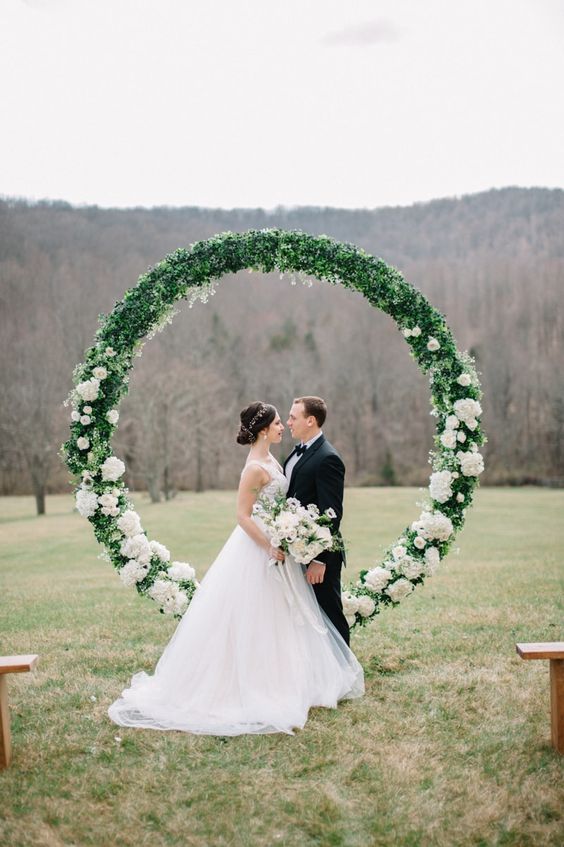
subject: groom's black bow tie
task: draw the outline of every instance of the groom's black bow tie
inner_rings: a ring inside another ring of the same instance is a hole
[[[307,448],[305,444],[301,445],[296,446],[295,451],[298,456],[300,456],[305,452]]]

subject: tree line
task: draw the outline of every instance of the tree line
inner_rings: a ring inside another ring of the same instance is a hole
[[[173,250],[221,231],[278,226],[348,240],[397,267],[445,316],[460,348],[469,350],[476,359],[484,390],[485,484],[562,483],[564,479],[564,373],[561,365],[564,322],[564,190],[510,188],[406,207],[363,210],[320,208],[219,210],[193,207],[115,210],[8,199],[0,202],[0,352],[2,356],[0,423],[0,494],[34,493],[41,512],[47,492],[69,491],[69,478],[57,452],[67,435],[69,409],[62,405],[72,386],[72,370],[94,338],[98,316],[109,312],[142,272]],[[235,442],[240,408],[257,398],[275,403],[284,418],[294,396],[305,393],[324,395],[330,409],[325,431],[345,459],[348,485],[426,484],[434,425],[430,410],[428,382],[410,358],[407,346],[391,319],[371,308],[361,295],[316,280],[309,286],[275,274],[242,273],[221,279],[208,303],[181,308],[170,326],[146,343],[133,371],[114,442],[115,452],[126,460],[129,488],[148,490],[153,500],[173,496],[177,490],[235,487],[245,453]],[[281,457],[292,448],[286,434]]]

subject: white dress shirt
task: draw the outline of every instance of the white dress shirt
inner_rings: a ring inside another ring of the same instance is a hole
[[[295,454],[289,459],[286,465],[285,472],[286,478],[290,481],[292,473],[294,467],[300,459],[302,457]],[[323,434],[321,429],[320,431],[303,445],[303,442],[300,446],[305,446],[306,450]]]

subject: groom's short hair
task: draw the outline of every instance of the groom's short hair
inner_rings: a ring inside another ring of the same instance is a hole
[[[322,427],[326,419],[327,413],[327,407],[325,402],[322,398],[315,396],[302,396],[304,397],[295,398],[293,403],[302,403],[304,406],[305,417],[314,416],[319,427]]]

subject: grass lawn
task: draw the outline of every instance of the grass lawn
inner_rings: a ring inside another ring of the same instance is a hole
[[[39,653],[37,671],[8,677],[14,751],[12,765],[0,774],[0,844],[6,847],[74,845],[100,847],[255,845],[311,845],[506,846],[564,845],[564,759],[550,747],[548,662],[523,662],[515,653],[515,641],[564,640],[563,490],[483,488],[458,539],[460,553],[452,553],[440,572],[398,607],[383,612],[370,627],[353,636],[352,646],[366,670],[367,695],[334,711],[313,709],[305,729],[295,734],[223,739],[116,727],[105,712],[137,670],[152,670],[177,623],[159,614],[154,604],[122,586],[111,566],[102,559],[88,522],[72,511],[71,496],[48,496],[46,517],[35,517],[32,497],[0,498],[0,654]],[[133,496],[148,534],[166,544],[176,559],[191,561],[202,576],[234,525],[234,492],[182,493],[170,503],[151,505],[144,495]],[[381,550],[419,514],[417,489],[347,489],[344,534],[351,548],[345,582],[379,559]]]

